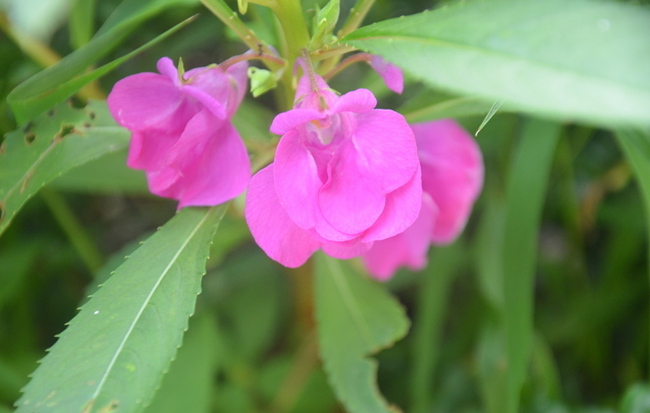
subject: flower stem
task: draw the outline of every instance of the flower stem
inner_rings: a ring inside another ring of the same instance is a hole
[[[261,54],[272,56],[274,53],[270,47],[242,22],[237,13],[232,10],[223,0],[201,0],[202,4],[207,8],[228,27],[233,30],[242,41],[251,49]],[[283,65],[269,60],[262,60],[270,70],[278,70]],[[276,3],[269,1],[268,4]]]
[[[357,0],[355,4],[351,10],[349,15],[341,29],[338,33],[338,37],[341,38],[355,30],[359,27],[372,6],[376,0]]]
[[[355,63],[362,62],[370,62],[372,55],[368,53],[357,53],[345,59],[339,63],[332,69],[325,74],[322,78],[327,81],[341,72],[348,67]]]

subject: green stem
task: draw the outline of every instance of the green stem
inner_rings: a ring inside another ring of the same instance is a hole
[[[284,32],[287,50],[287,58],[291,64],[301,55],[302,49],[307,47],[309,43],[309,35],[305,21],[300,1],[298,0],[278,0],[272,9],[276,15]]]
[[[96,274],[98,270],[102,267],[103,261],[102,255],[91,238],[87,234],[82,225],[77,219],[63,197],[58,192],[45,188],[40,191],[42,197],[54,216],[55,219],[62,229],[86,266],[92,274]]]
[[[357,0],[348,17],[338,34],[338,37],[341,38],[353,31],[357,29],[361,24],[372,6],[376,0]]]
[[[283,106],[282,110],[287,110],[293,106],[293,71],[292,69],[296,59],[301,55],[302,49],[307,47],[309,43],[309,35],[305,21],[300,1],[298,0],[277,0],[276,5],[272,9],[278,19],[284,35],[285,45],[285,56],[288,62],[288,70],[285,70],[281,80],[283,87],[284,95],[282,96]]]
[[[237,13],[232,10],[223,0],[201,0],[202,4],[207,8],[228,27],[233,30],[242,41],[251,49],[261,54],[274,55],[275,53],[272,49],[241,21]],[[270,60],[263,60],[263,63],[271,70],[276,70],[283,66]]]

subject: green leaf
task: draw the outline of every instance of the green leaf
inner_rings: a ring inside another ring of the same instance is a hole
[[[409,327],[409,321],[402,306],[377,283],[350,270],[347,263],[318,254],[316,258],[316,281],[315,285],[316,311],[321,355],[328,378],[339,399],[350,413],[382,413],[400,411],[394,406],[389,406],[380,394],[376,384],[377,362],[367,358],[405,336]]]
[[[97,293],[82,308],[41,363],[17,404],[18,412],[38,413],[101,412],[137,412],[149,403],[156,388],[181,342],[182,336],[195,305],[211,240],[226,205],[213,208],[185,208],[150,238],[122,264]]]
[[[533,336],[534,277],[535,273],[539,229],[549,173],[561,129],[559,125],[532,119],[525,124],[520,143],[515,155],[507,189],[507,194],[503,244],[503,280],[504,316],[508,354],[508,377],[507,412],[514,413],[518,411],[519,396],[528,366],[529,354]]]
[[[58,176],[75,167],[105,154],[125,148],[128,143],[129,135],[127,131],[116,124],[109,113],[105,102],[92,102],[83,109],[72,108],[69,104],[63,103],[13,132],[8,134],[0,149],[0,234],[5,230],[17,212],[31,196],[35,194],[40,188]]]
[[[70,16],[69,24],[70,42],[73,48],[77,49],[88,43],[91,39],[94,31],[94,21],[96,0],[75,0]]]
[[[427,91],[410,100],[399,110],[405,117],[409,123],[429,121],[446,118],[456,118],[468,116],[483,115],[489,112],[491,105],[483,100],[476,97],[440,95],[436,96],[431,91]]]
[[[650,132],[641,130],[618,130],[617,137],[631,165],[639,185],[644,203],[646,226],[646,233],[647,239],[650,239]],[[647,252],[649,258],[650,256],[650,244]],[[648,272],[650,277],[650,266]]]
[[[506,0],[464,1],[429,12],[382,22],[361,28],[345,37],[342,42],[383,56],[433,86],[458,93],[476,95],[492,103],[496,100],[503,100],[507,107],[517,110],[539,113],[562,119],[576,119],[597,123],[631,123],[650,124],[650,28],[650,10],[645,7],[622,3],[584,0],[511,1]]]
[[[64,58],[56,64],[47,68],[26,80],[9,93],[7,100],[15,115],[19,124],[32,119],[75,93],[85,85],[107,73],[125,61],[167,37],[189,23],[193,18],[187,19],[133,51],[113,61],[87,73],[83,72],[89,67],[107,54],[144,21],[163,9],[179,2],[185,3],[188,1],[178,0],[174,1],[168,0],[125,0],[114,12],[104,25],[93,39],[88,43]]]
[[[172,363],[169,371],[164,377],[161,388],[157,392],[151,404],[145,409],[145,413],[177,413],[185,411],[192,413],[211,413],[211,392],[216,364],[215,353],[215,343],[217,339],[216,322],[208,313],[199,315],[191,320],[189,330],[183,339],[183,345],[178,351],[177,357]]]
[[[148,189],[144,171],[131,169],[126,166],[127,150],[121,150],[114,153],[107,154],[73,169],[52,181],[50,186],[58,190],[102,194],[150,194]]]
[[[619,410],[623,413],[642,413],[650,411],[650,388],[645,384],[637,383],[630,387],[626,392],[621,404],[621,409]]]
[[[432,402],[432,392],[434,385],[434,376],[441,351],[442,332],[453,280],[466,257],[466,247],[460,242],[456,242],[451,246],[443,248],[438,248],[433,252],[429,269],[420,274],[417,304],[412,335],[412,350],[414,363],[411,367],[411,411],[417,413],[430,411]]]

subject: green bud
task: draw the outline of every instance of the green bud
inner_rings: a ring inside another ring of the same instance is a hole
[[[249,78],[251,82],[251,92],[254,97],[257,97],[274,88],[277,86],[277,80],[273,73],[268,70],[264,69],[260,69],[255,67],[249,67],[247,73]]]

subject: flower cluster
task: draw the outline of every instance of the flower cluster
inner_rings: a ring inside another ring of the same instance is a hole
[[[378,279],[387,279],[402,265],[420,270],[425,264],[429,245],[451,243],[462,230],[482,186],[483,168],[480,150],[471,136],[452,120],[409,125],[403,116],[391,110],[376,109],[377,102],[370,90],[358,89],[339,96],[304,62],[292,109],[276,116],[270,128],[273,133],[281,135],[274,161],[250,178],[249,155],[230,120],[242,101],[247,81],[245,62],[179,71],[167,57],[158,62],[158,73],[140,73],[117,82],[108,99],[109,109],[119,124],[130,130],[132,138],[127,162],[129,167],[145,170],[151,193],[179,200],[179,207],[215,205],[236,197],[248,187],[245,216],[255,241],[271,258],[288,267],[299,267],[319,248],[332,257],[344,259],[361,256],[369,272]],[[391,90],[401,92],[403,85],[402,73],[397,67],[376,56],[360,54],[356,61],[367,61],[382,77]]]
[[[394,111],[375,109],[376,99],[370,91],[361,88],[338,97],[318,75],[305,74],[299,82],[294,109],[278,115],[271,125],[271,132],[283,135],[277,149],[275,161],[252,178],[246,204],[246,218],[255,240],[268,255],[285,266],[294,267],[302,265],[314,251],[321,247],[325,253],[338,258],[352,258],[368,251],[375,241],[391,237],[407,229],[418,217],[422,192],[420,166],[413,132],[403,117]]]
[[[157,68],[160,73],[142,73],[130,76],[117,82],[107,99],[108,107],[116,122],[131,131],[131,142],[127,161],[128,167],[145,170],[150,191],[157,195],[178,200],[179,207],[215,205],[234,198],[245,190],[250,177],[250,166],[247,151],[237,131],[230,121],[245,95],[247,80],[247,66],[245,62],[235,64],[224,70],[219,66],[197,68],[181,74],[168,57],[158,60]]]

